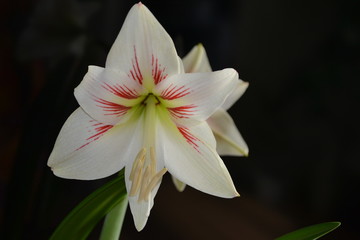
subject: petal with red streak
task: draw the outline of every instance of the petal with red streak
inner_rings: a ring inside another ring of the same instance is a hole
[[[223,162],[215,150],[216,143],[210,128],[205,121],[195,126],[180,130],[164,113],[161,117],[162,123],[159,127],[158,133],[158,137],[162,144],[156,147],[160,158],[164,160],[165,166],[172,175],[180,181],[208,194],[228,198],[238,196],[230,175]]]
[[[208,73],[193,73],[181,74],[169,77],[156,86],[154,91],[156,95],[160,96],[160,101],[167,107],[176,123],[180,126],[196,125],[200,122],[205,120],[220,107],[238,82],[237,77],[238,75],[236,71],[232,69],[224,69],[224,70]]]
[[[63,126],[55,143],[54,148],[48,160],[48,164],[52,169],[55,175],[63,178],[87,180],[103,178],[111,175],[121,170],[130,159],[134,159],[140,147],[139,139],[142,132],[142,126],[139,122],[113,126],[100,123],[90,117],[80,108],[79,108],[72,113]]]
[[[127,16],[121,30],[114,43],[108,55],[106,62],[106,68],[117,69],[130,74],[134,80],[146,85],[150,82],[153,84],[160,82],[168,76],[179,73],[182,70],[180,64],[172,39],[150,11],[143,4],[139,3],[132,7]]]
[[[141,102],[144,98],[144,96],[147,92],[141,85],[133,81],[124,73],[104,68],[93,66],[89,66],[89,70],[80,84],[75,90],[75,96],[80,105],[85,111],[88,114],[93,118],[100,122],[114,125],[126,121],[131,115],[131,111],[132,107]]]

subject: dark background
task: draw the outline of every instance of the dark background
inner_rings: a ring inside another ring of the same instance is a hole
[[[301,227],[326,221],[342,221],[342,226],[325,239],[355,239],[360,236],[356,219],[359,215],[359,156],[360,142],[358,109],[360,100],[360,28],[359,1],[283,1],[249,0],[236,1],[216,0],[148,1],[144,2],[173,38],[181,57],[194,45],[202,41],[214,70],[230,67],[237,69],[242,79],[250,83],[248,90],[230,112],[249,146],[251,155],[247,158],[223,158],[242,197],[230,200],[216,198],[188,188],[181,194],[176,192],[168,175],[164,180],[157,197],[147,225],[141,233],[137,233],[128,210],[122,235],[123,239],[151,239],[157,237],[168,239],[270,239]],[[46,163],[59,130],[70,113],[78,107],[72,91],[79,84],[89,65],[104,66],[106,56],[121,27],[127,12],[136,1],[106,0],[102,1],[40,0],[13,0],[0,2],[1,35],[0,42],[0,108],[1,112],[0,121],[0,221],[3,239],[47,239],[59,223],[78,202],[109,179],[93,181],[78,181],[61,179],[53,176]],[[90,239],[97,239],[98,228]]]

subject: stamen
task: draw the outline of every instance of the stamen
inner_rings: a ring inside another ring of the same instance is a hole
[[[134,175],[138,168],[139,168],[139,163],[141,162],[142,164],[145,159],[146,149],[144,148],[143,147],[137,155],[133,164],[132,168],[129,178],[132,182],[134,179]]]
[[[129,195],[130,196],[135,196],[139,190],[140,188],[140,183],[142,182],[143,174],[142,175],[143,170],[141,167],[136,173],[135,179],[132,183],[131,189]]]
[[[140,190],[138,200],[139,202],[141,197],[142,199],[143,192],[147,191],[146,190],[147,185],[148,185],[152,175],[151,171],[151,167],[148,165],[146,168],[144,175],[142,179],[141,186],[140,185]]]
[[[167,172],[166,168],[161,169],[160,171],[156,173],[156,167],[157,163],[156,158],[156,153],[154,147],[150,147],[150,152],[148,156],[149,158],[146,157],[146,148],[142,148],[137,155],[134,161],[131,172],[129,178],[132,183],[131,188],[129,192],[129,196],[138,196],[138,202],[143,201],[148,201],[150,196],[151,192],[155,187],[160,182],[163,175]]]
[[[144,147],[137,155],[134,162],[129,178],[132,182],[131,188],[130,191],[129,196],[133,196],[136,195],[139,190],[140,186],[141,181],[142,183],[143,173],[143,167],[145,158],[146,150]]]
[[[160,181],[162,177],[167,171],[166,167],[165,169],[164,167],[163,169],[159,171],[156,175],[152,177],[151,181],[147,184],[145,191],[142,191],[140,194],[138,201],[142,201],[143,200],[147,202],[151,192]]]

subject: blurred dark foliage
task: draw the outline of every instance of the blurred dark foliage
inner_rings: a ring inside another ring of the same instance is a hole
[[[356,113],[360,102],[360,8],[358,1],[265,1],[259,0],[223,1],[186,0],[180,1],[143,1],[173,38],[181,57],[200,41],[204,44],[214,69],[235,67],[243,79],[251,83],[248,91],[230,111],[250,148],[250,158],[224,158],[242,197],[234,200],[216,199],[188,188],[183,194],[176,193],[167,177],[155,200],[156,203],[144,232],[137,233],[128,212],[122,235],[124,239],[142,239],[160,236],[169,239],[197,239],[201,237],[208,239],[270,239],[300,227],[326,221],[341,221],[343,225],[326,239],[355,239],[360,236],[356,225],[360,199],[358,194],[360,166],[358,152],[360,146],[359,117]],[[47,239],[58,224],[78,202],[109,179],[93,181],[78,181],[61,179],[53,176],[46,163],[59,130],[66,119],[78,106],[72,92],[79,83],[90,65],[104,66],[106,55],[117,34],[128,11],[136,1],[100,0],[87,1],[83,0],[14,0],[1,2],[0,72],[2,85],[0,89],[1,131],[0,148],[1,152],[0,171],[1,239]]]

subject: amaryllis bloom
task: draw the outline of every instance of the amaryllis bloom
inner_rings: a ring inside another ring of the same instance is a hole
[[[228,171],[216,150],[216,142],[213,134],[206,121],[225,101],[239,82],[237,72],[232,69],[203,73],[184,73],[182,61],[177,55],[174,45],[170,37],[147,8],[140,3],[133,6],[125,20],[124,24],[108,55],[105,67],[90,66],[80,85],[75,90],[75,96],[80,106],[67,120],[60,132],[48,162],[55,175],[63,178],[89,180],[110,176],[125,167],[125,179],[129,202],[136,228],[140,231],[145,225],[163,176],[167,171],[182,182],[206,193],[225,198],[231,198],[238,195]]]
[[[247,88],[249,84],[239,79],[236,86],[232,92],[227,98],[221,107],[216,110],[207,120],[207,122],[212,130],[217,143],[216,149],[219,154],[223,156],[247,156],[249,151],[248,147],[236,126],[232,118],[228,113],[227,110],[240,98]],[[189,73],[200,72],[211,72],[212,70],[205,50],[202,44],[198,44],[192,48],[190,52],[182,59],[185,72]],[[173,177],[173,181],[176,187],[179,191],[183,191],[186,185],[180,181]]]

